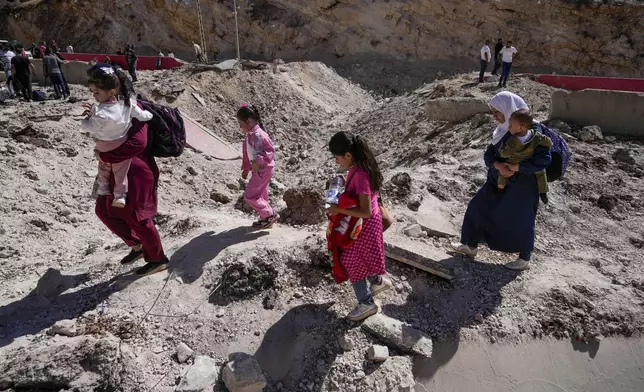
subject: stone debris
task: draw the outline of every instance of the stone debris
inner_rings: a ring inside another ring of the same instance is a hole
[[[194,356],[194,351],[188,346],[185,343],[181,342],[177,345],[176,349],[176,353],[177,359],[179,363],[185,363],[186,361]]]
[[[404,229],[403,232],[406,235],[413,238],[417,238],[420,237],[423,232],[423,230],[419,224],[412,224]]]
[[[364,376],[364,380],[360,384],[370,388],[363,390],[382,391],[409,392],[415,392],[416,382],[413,373],[413,364],[411,358],[402,356],[396,356],[390,358],[376,368],[373,372],[368,375]]]
[[[376,314],[365,321],[362,325],[362,329],[371,334],[385,343],[405,352],[409,352],[421,355],[428,358],[432,355],[432,341],[430,337],[423,332],[418,330],[403,322],[381,314]]]
[[[377,362],[382,362],[386,361],[389,357],[389,351],[388,347],[379,345],[372,345],[367,352],[367,358],[372,361]]]
[[[588,126],[584,127],[575,135],[582,141],[588,143],[596,142],[603,139],[603,134],[600,127],[596,125],[591,125],[593,126]]]
[[[212,391],[214,387],[219,381],[220,368],[215,360],[207,356],[197,356],[185,375],[181,380],[176,389],[177,392],[201,392]]]
[[[338,341],[341,348],[345,351],[351,351],[355,348],[355,344],[353,340],[349,337],[343,336]]]
[[[255,358],[247,353],[238,353],[229,354],[229,361],[225,366],[222,373],[222,377],[225,385],[232,392],[261,392],[266,385],[266,380],[259,364]]]
[[[77,332],[76,322],[73,320],[60,320],[55,323],[47,332],[51,335],[59,335],[71,337],[76,336],[78,331]]]
[[[6,354],[5,358],[12,358],[12,361],[0,361],[0,390],[12,389],[19,390],[38,388],[38,390],[65,390],[82,391],[115,390],[120,386],[123,364],[120,359],[119,339],[112,335],[108,334],[101,338],[96,338],[91,336],[63,337],[57,336],[45,340],[37,341]]]

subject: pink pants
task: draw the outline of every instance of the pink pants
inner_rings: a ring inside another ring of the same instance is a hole
[[[99,160],[98,169],[99,194],[106,194],[104,190],[109,190],[111,175],[113,172],[115,183],[113,194],[114,198],[123,198],[127,195],[128,187],[128,180],[127,176],[131,163],[131,158],[118,163],[106,163]],[[101,152],[108,152],[117,148],[127,140],[127,136],[113,141],[108,141],[96,140],[96,149]]]
[[[269,203],[269,187],[270,181],[274,173],[274,167],[269,167],[260,170],[258,173],[253,173],[244,193],[244,198],[247,204],[249,204],[252,208],[258,212],[261,220],[263,220],[275,214]]]

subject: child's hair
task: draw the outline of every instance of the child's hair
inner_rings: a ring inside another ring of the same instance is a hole
[[[257,108],[253,105],[249,105],[243,104],[238,110],[236,116],[239,120],[246,121],[250,119],[254,119],[265,132],[266,130],[261,120],[261,116]]]
[[[533,121],[533,117],[529,110],[525,109],[521,109],[512,113],[510,117],[511,120],[514,120],[518,122],[522,125],[528,128],[532,127]]]
[[[130,106],[130,97],[134,96],[134,91],[133,91],[125,73],[121,70],[110,67],[97,67],[89,71],[89,79],[88,84],[92,85],[101,90],[107,90],[116,89],[120,98],[123,99],[125,105]]]
[[[334,134],[329,143],[329,149],[332,154],[336,156],[343,156],[347,153],[351,153],[355,164],[368,172],[371,182],[372,191],[376,192],[380,190],[384,181],[383,177],[373,153],[370,149],[365,138],[342,131]]]

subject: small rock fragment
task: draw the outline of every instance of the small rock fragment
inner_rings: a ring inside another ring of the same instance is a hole
[[[177,345],[176,350],[176,355],[179,363],[184,363],[190,358],[194,355],[194,351],[188,346],[185,343],[181,342]]]
[[[206,356],[197,356],[193,364],[178,385],[176,391],[181,392],[195,392],[212,391],[214,387],[217,383],[219,378],[220,370],[215,360]]]
[[[368,359],[375,362],[382,362],[386,361],[389,357],[389,350],[387,346],[373,345],[368,349],[367,354]]]
[[[339,344],[341,348],[345,351],[350,351],[354,349],[355,345],[352,339],[345,336],[342,336],[339,340]]]
[[[577,135],[580,140],[587,143],[594,142],[598,141],[603,139],[603,135],[600,127],[595,125],[594,125],[584,127],[579,131]]]
[[[188,167],[187,168],[188,173],[194,176],[198,175],[198,172],[194,167],[190,166]]]
[[[409,226],[403,230],[404,234],[410,237],[414,238],[418,238],[421,234],[423,231],[420,225],[418,224],[414,224]]]
[[[77,335],[77,331],[76,324],[73,320],[67,320],[61,320],[57,322],[49,329],[48,333],[51,335],[60,335],[65,336],[72,337]]]

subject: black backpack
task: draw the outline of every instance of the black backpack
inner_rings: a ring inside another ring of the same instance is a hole
[[[155,157],[177,157],[181,155],[186,145],[186,133],[183,119],[178,108],[173,108],[154,103],[143,96],[139,94],[137,100],[143,108],[153,114],[153,118],[148,123],[148,146],[150,154]]]

